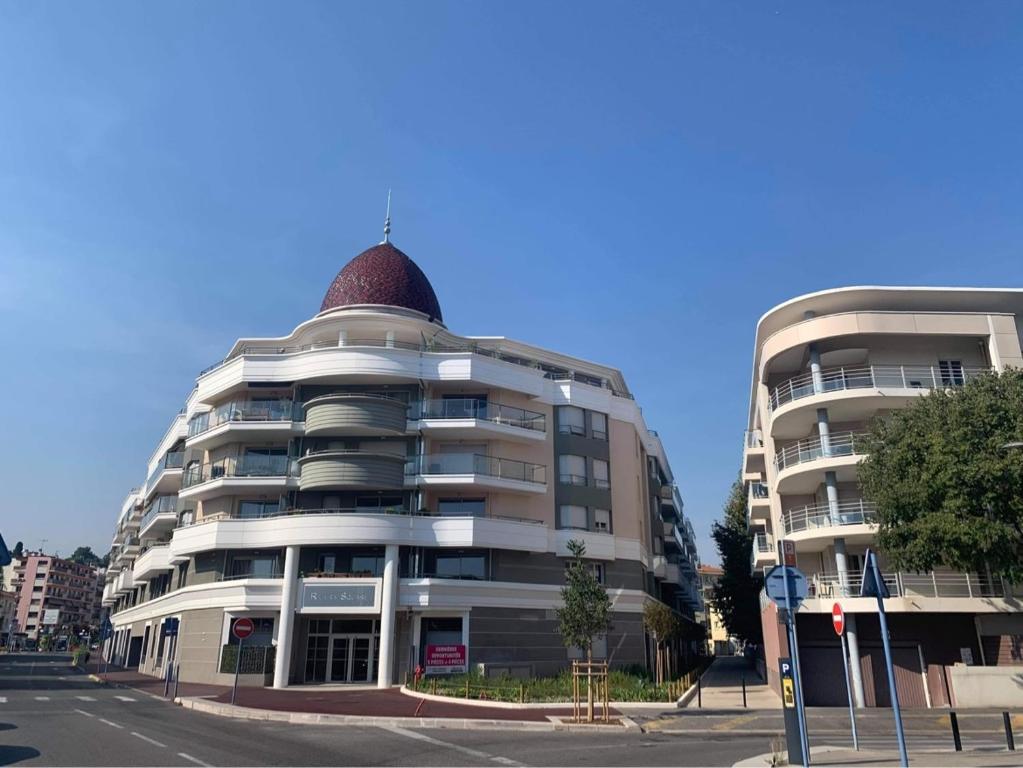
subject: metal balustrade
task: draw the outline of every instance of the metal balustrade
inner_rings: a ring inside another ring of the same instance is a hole
[[[275,400],[260,401],[244,400],[237,400],[222,404],[210,411],[195,416],[188,422],[188,437],[194,437],[227,422],[286,422],[303,420],[303,412],[301,405],[288,398],[282,398]]]
[[[867,433],[855,433],[851,431],[831,433],[825,444],[819,436],[798,441],[781,449],[775,456],[775,467],[779,472],[790,467],[800,464],[825,458],[831,458],[855,455],[864,452],[863,444]]]
[[[1004,597],[1007,592],[1005,585],[1000,579],[988,579],[980,574],[955,573],[931,572],[923,573],[910,573],[896,572],[882,574],[892,598],[981,598]],[[838,597],[859,597],[863,574],[850,572],[844,582],[837,573],[818,573],[812,575],[809,586],[809,597],[828,599]]]
[[[226,457],[211,463],[190,466],[185,469],[182,479],[182,487],[187,488],[201,483],[226,477],[295,477],[299,475],[297,461],[291,457],[280,455],[245,455],[237,457]]]
[[[418,405],[418,419],[475,419],[542,432],[546,432],[546,419],[544,414],[479,398],[447,398],[421,401]]]
[[[759,428],[752,430],[746,430],[744,434],[744,444],[746,448],[758,449],[763,447],[763,441],[762,432]]]
[[[750,497],[756,499],[769,499],[769,492],[768,488],[765,484],[757,482],[750,483]]]
[[[855,389],[901,388],[906,389],[931,389],[961,386],[969,379],[993,372],[990,367],[965,367],[954,364],[935,366],[877,365],[841,367],[822,369],[816,385],[813,373],[805,373],[790,379],[776,386],[770,393],[769,404],[772,410],[793,401],[818,394]]]
[[[857,500],[839,502],[833,511],[827,503],[823,504],[808,505],[783,512],[782,518],[784,529],[787,534],[819,529],[851,525],[868,524],[875,524],[877,520],[876,505],[861,499]]]
[[[542,520],[505,515],[444,514],[424,509],[414,512],[405,507],[364,507],[316,508],[300,508],[269,510],[262,510],[257,513],[238,514],[238,511],[218,513],[198,519],[190,517],[186,520],[183,516],[180,528],[226,520],[246,520],[265,519],[300,516],[386,515],[418,517],[492,519],[536,525],[546,525]]]
[[[146,528],[149,523],[156,517],[161,514],[176,514],[177,495],[158,496],[148,505],[143,513],[140,523],[140,530]]]
[[[481,475],[511,480],[541,484],[546,484],[546,466],[522,461],[469,453],[454,453],[450,454],[429,454],[410,458],[406,464],[406,475]]]
[[[773,553],[774,549],[773,537],[769,534],[763,533],[754,534],[753,547],[756,552],[763,553]]]

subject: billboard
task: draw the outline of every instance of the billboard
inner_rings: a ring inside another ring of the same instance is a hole
[[[467,671],[467,661],[466,646],[462,644],[452,644],[448,645],[427,645],[425,655],[425,670],[427,674],[463,673]]]
[[[52,626],[58,624],[60,609],[46,609],[43,614],[41,624],[45,626]]]

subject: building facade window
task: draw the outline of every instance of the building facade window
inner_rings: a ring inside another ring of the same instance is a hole
[[[594,530],[598,532],[609,533],[611,532],[611,523],[610,510],[596,508],[593,510],[594,522]]]
[[[570,485],[582,486],[587,484],[586,460],[585,457],[568,454],[563,454],[559,456],[559,482],[563,484]]]
[[[585,421],[585,413],[583,409],[575,406],[558,406],[558,415],[559,433],[566,434],[585,436],[586,432]]]
[[[590,412],[591,426],[591,434],[593,438],[608,441],[607,415],[599,412],[594,411]]]
[[[592,459],[593,485],[599,488],[606,489],[610,487],[609,474],[609,466],[607,461],[596,459]]]
[[[238,509],[238,517],[244,519],[252,519],[272,516],[278,513],[280,508],[280,501],[240,501]]]
[[[485,517],[485,498],[442,498],[438,500],[438,513],[442,516],[462,516]]]
[[[562,505],[559,511],[560,523],[560,527],[566,529],[589,530],[587,508],[586,507],[573,505]]]

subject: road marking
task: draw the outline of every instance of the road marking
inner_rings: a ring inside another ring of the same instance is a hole
[[[75,697],[79,700],[89,702],[94,702],[97,700],[93,697],[81,695],[79,695]]]
[[[154,745],[161,748],[166,748],[166,745],[156,740],[134,731],[130,734],[138,738]]]
[[[115,695],[115,698],[121,701],[128,702],[134,702],[137,700],[131,697],[119,695]]]
[[[110,726],[120,729],[124,729],[124,726],[114,722],[101,718],[99,718],[99,721]]]
[[[198,765],[203,766],[206,768],[212,768],[211,764],[206,763],[198,759],[187,754],[188,753],[179,752],[177,756],[181,757]]]
[[[6,704],[8,700],[7,701],[7,697],[1,696],[0,697],[0,704]]]
[[[518,762],[505,757],[491,755],[491,754],[434,738],[427,735],[395,726],[385,726],[381,729],[409,738],[418,740],[457,751],[475,758],[487,760],[505,765],[524,767],[524,763]]]
[[[729,731],[754,720],[759,716],[755,715],[743,715],[732,718],[733,719],[711,726],[711,730],[716,731]]]
[[[37,696],[36,695],[35,700],[40,701],[49,701],[51,697],[45,696]]]
[[[96,716],[91,713],[84,710],[78,709],[73,710],[83,715],[91,718]]]

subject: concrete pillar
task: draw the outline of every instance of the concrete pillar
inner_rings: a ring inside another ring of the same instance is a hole
[[[399,545],[387,545],[385,549],[385,558],[382,585],[379,656],[378,661],[378,688],[388,688],[392,685],[395,633],[395,614],[397,603],[399,552]]]
[[[832,525],[840,525],[838,496],[837,485],[837,474],[833,471],[827,471],[825,474],[825,482],[829,511],[829,515]]]
[[[865,702],[856,623],[854,614],[846,613],[846,632],[849,656],[848,660],[853,691],[853,699],[857,708],[865,707]],[[834,540],[835,556],[842,597],[850,597],[848,565],[845,539],[840,537]]]
[[[810,368],[813,386],[815,395],[824,392],[820,354],[816,344],[812,342],[808,347]]]
[[[830,430],[828,412],[826,408],[817,408],[817,418],[818,432],[823,456],[827,457],[831,455],[830,436]]]
[[[286,688],[288,684],[290,673],[298,581],[298,572],[300,549],[297,545],[286,546],[282,590],[282,598],[277,640],[273,686],[276,690]]]

